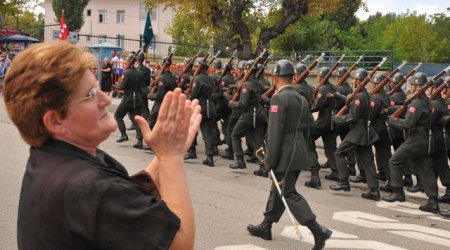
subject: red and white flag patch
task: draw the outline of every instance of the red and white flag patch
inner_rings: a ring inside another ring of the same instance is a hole
[[[390,105],[393,106],[395,106],[395,102],[394,101],[390,101]]]
[[[433,112],[431,113],[434,113],[435,109],[433,107],[431,111]]]
[[[319,92],[317,95],[317,99],[318,97],[320,99],[322,96],[321,92],[320,94]]]
[[[359,100],[355,100],[354,104],[357,106],[361,105],[360,104],[360,101]]]
[[[372,101],[371,102],[371,107],[375,107],[376,103]]]
[[[414,107],[410,107],[409,110],[410,113],[414,113],[416,109]]]
[[[244,87],[242,91],[245,95],[247,93],[247,89],[245,88]]]
[[[222,86],[225,86],[225,82],[223,80],[221,83]]]
[[[450,105],[449,106],[448,104],[447,109],[450,110]]]
[[[163,82],[159,82],[158,86],[159,85],[161,88],[163,86]]]
[[[196,83],[193,83],[192,89],[193,88],[197,87],[196,86]]]
[[[277,113],[278,111],[278,105],[271,105],[270,110],[271,113]]]
[[[182,85],[184,83],[184,79],[181,79],[180,83],[181,81]]]

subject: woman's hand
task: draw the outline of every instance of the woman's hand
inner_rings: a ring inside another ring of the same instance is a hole
[[[155,153],[158,158],[167,157],[173,157],[178,155],[182,155],[187,151],[191,144],[193,139],[197,132],[201,121],[201,116],[200,114],[201,108],[198,104],[198,100],[191,101],[187,100],[185,95],[181,93],[181,89],[177,88],[172,92],[168,92],[164,98],[158,115],[158,119],[152,131],[147,122],[142,117],[138,116],[135,118],[141,129],[145,141]]]

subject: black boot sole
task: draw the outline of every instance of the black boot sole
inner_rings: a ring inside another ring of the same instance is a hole
[[[324,248],[325,246],[326,241],[331,237],[332,233],[332,231],[327,229],[326,233],[325,234],[321,240],[320,242],[316,242],[313,248],[311,249],[314,250],[320,250]]]
[[[249,226],[248,225],[247,230],[251,235],[259,237],[265,240],[272,240],[272,237],[273,236],[269,235],[262,234],[258,231],[253,230],[253,228]]]

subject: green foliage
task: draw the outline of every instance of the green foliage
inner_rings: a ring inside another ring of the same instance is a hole
[[[79,31],[83,27],[85,18],[84,17],[84,10],[90,0],[52,0],[52,7],[56,17],[55,22],[59,23],[63,10],[64,12],[64,17],[67,25],[70,31]]]

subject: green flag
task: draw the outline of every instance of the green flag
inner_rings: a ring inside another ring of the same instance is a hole
[[[152,39],[153,39],[154,35],[153,31],[150,17],[150,13],[148,11],[147,14],[144,30],[143,34],[144,38],[144,51],[146,51],[148,47],[149,46]]]

